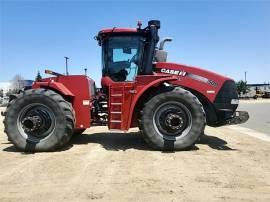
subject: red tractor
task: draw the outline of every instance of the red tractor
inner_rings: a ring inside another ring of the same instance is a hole
[[[215,73],[195,67],[166,62],[167,54],[163,49],[165,41],[171,41],[170,37],[160,41],[158,49],[159,35],[160,21],[154,20],[148,22],[148,27],[142,28],[139,22],[137,28],[132,29],[126,28],[119,28],[105,29],[99,32],[96,39],[102,48],[102,73],[101,88],[97,89],[93,80],[84,75],[63,75],[47,70],[46,73],[52,74],[53,77],[43,79],[34,83],[31,88],[10,97],[10,102],[4,114],[5,131],[12,143],[19,149],[25,151],[51,151],[63,147],[75,133],[81,133],[86,129],[92,126],[108,125],[109,130],[116,130],[127,131],[131,128],[139,126],[142,136],[151,147],[157,150],[181,150],[190,148],[198,139],[203,132],[206,124],[210,126],[221,126],[227,124],[236,124],[244,122],[248,119],[248,112],[236,112],[239,102],[235,84],[233,80]]]

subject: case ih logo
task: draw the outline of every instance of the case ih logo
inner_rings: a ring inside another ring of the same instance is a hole
[[[175,70],[163,68],[161,70],[162,73],[171,74],[177,75],[184,76],[188,73],[182,70]]]

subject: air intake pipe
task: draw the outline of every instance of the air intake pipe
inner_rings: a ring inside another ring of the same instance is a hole
[[[153,69],[152,65],[153,59],[155,53],[155,49],[157,42],[158,44],[159,38],[158,33],[158,29],[160,29],[160,21],[156,20],[152,20],[148,22],[148,26],[146,29],[148,33],[147,41],[146,45],[144,61],[143,74],[148,74],[148,75],[153,73]]]

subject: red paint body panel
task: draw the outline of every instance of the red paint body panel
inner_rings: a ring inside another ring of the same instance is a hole
[[[110,77],[106,76],[102,78],[101,82],[102,86],[108,88],[108,125],[109,129],[118,129],[126,131],[130,128],[138,126],[135,114],[138,114],[135,110],[139,100],[150,87],[157,87],[165,82],[177,86],[181,86],[192,89],[204,95],[210,102],[214,101],[217,94],[225,81],[231,79],[209,71],[194,67],[172,63],[161,62],[155,64],[155,71],[153,75],[138,75],[134,81],[128,82],[113,82]],[[61,76],[44,79],[33,84],[33,88],[45,88],[52,89],[63,95],[66,99],[72,103],[76,116],[76,128],[90,128],[92,103],[94,97],[94,88],[92,88],[94,81],[83,75],[73,75],[71,76]],[[89,105],[83,105],[83,100],[89,101]],[[180,73],[177,75],[173,74],[176,72]],[[164,72],[164,70],[168,70],[170,72]],[[212,80],[212,83],[207,82]]]
[[[109,114],[108,125],[109,129],[118,129],[123,130],[125,131],[129,129],[128,125],[127,124],[128,118],[130,115],[130,107],[133,97],[133,96],[130,92],[131,89],[132,91],[134,87],[134,83],[130,82],[120,82],[122,83],[117,83],[117,85],[111,85],[109,89],[109,96]],[[113,95],[121,94],[121,95],[123,95],[118,97]],[[121,104],[119,105],[112,105],[114,104]],[[117,112],[121,112],[117,114],[114,113]],[[119,122],[114,122],[116,121],[121,121]]]
[[[94,95],[94,92],[91,92],[91,86],[93,85],[94,81],[87,77],[82,75],[72,75],[70,76],[63,76],[47,78],[33,84],[32,88],[45,88],[54,90],[60,93],[65,97],[67,96],[69,101],[71,102],[75,112],[76,122],[75,128],[89,128],[91,120],[90,113],[92,105],[91,106],[91,101]],[[89,101],[89,105],[83,105],[83,100]]]
[[[109,128],[112,129],[128,130],[131,127],[135,127],[136,123],[135,108],[138,103],[138,101],[149,88],[152,87],[158,86],[162,83],[166,82],[176,86],[182,86],[191,89],[200,93],[206,97],[210,102],[214,101],[217,94],[225,81],[231,79],[209,71],[200,68],[184,65],[164,62],[155,64],[155,71],[154,75],[138,75],[134,82],[116,82],[112,81],[109,77],[103,77],[101,82],[102,86],[106,86],[110,89],[109,92]],[[186,72],[181,75],[176,75],[162,72],[161,69],[165,69],[174,70],[180,72]],[[121,108],[116,109],[115,107],[110,104],[113,102],[121,102]],[[111,98],[112,94],[122,94],[123,96],[121,99]],[[121,112],[122,116],[112,115],[111,112],[115,110]],[[110,124],[111,120],[119,121],[119,123]],[[215,85],[211,85],[208,81],[212,81]]]
[[[144,93],[145,92],[151,87],[154,87],[160,85],[161,83],[173,81],[177,80],[177,78],[176,76],[168,75],[140,75],[142,76],[137,76],[135,81],[136,85],[135,84],[136,93],[133,97],[132,103],[130,109],[130,115],[128,118],[128,122],[127,124],[128,128],[132,127],[133,124],[132,123],[136,120],[132,120],[133,116],[135,112],[135,108],[138,101]]]
[[[74,94],[64,85],[61,83],[57,82],[56,83],[54,79],[50,80],[45,82],[46,81],[42,81],[33,83],[33,88],[39,88],[41,86],[49,86],[49,87],[54,89],[60,92],[65,96],[69,96],[74,97]]]
[[[199,68],[186,65],[172,63],[162,62],[158,62],[160,63],[156,63],[156,73],[159,75],[164,75],[164,72],[160,71],[165,68],[166,69],[183,71],[186,72],[185,76],[181,75],[177,76],[179,80],[168,82],[170,83],[179,86],[184,86],[184,87],[192,89],[202,94],[206,97],[207,97],[209,101],[213,102],[215,100],[216,96],[223,84],[226,80],[231,80],[230,78],[220,75],[210,71]],[[216,85],[212,85],[206,82],[206,80],[210,80],[217,84]],[[212,93],[207,93],[207,91],[209,92],[210,91]],[[200,79],[195,79],[197,77]],[[167,74],[165,73],[166,76]]]
[[[128,123],[130,115],[130,107],[133,99],[133,95],[132,90],[134,90],[135,82],[115,82],[112,80],[107,76],[106,76],[102,78],[101,83],[103,87],[107,87],[109,89],[108,102],[108,125],[109,129],[113,129],[128,130],[129,128]]]

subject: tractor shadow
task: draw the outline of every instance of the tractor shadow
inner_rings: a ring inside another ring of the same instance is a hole
[[[75,145],[98,144],[100,144],[104,149],[112,151],[124,151],[130,149],[150,151],[152,150],[145,142],[141,136],[139,132],[133,132],[124,134],[122,133],[104,133],[100,132],[102,133],[85,134],[74,136],[66,146],[61,149],[55,152],[62,152],[71,149]],[[187,149],[186,151],[190,151],[199,150],[199,145],[206,145],[210,148],[216,150],[236,150],[227,146],[227,142],[223,139],[205,134],[201,136],[200,140],[197,141],[196,145],[192,147]],[[3,151],[8,152],[15,152],[25,154],[31,154],[31,152],[22,152],[16,149],[12,144],[10,146],[9,142],[3,142],[2,145],[6,145],[9,147],[4,148]],[[175,151],[164,151],[164,153],[171,153]]]
[[[124,151],[129,149],[144,150],[148,150],[148,151],[152,150],[145,142],[141,136],[139,132],[133,132],[131,133],[125,133],[127,134],[119,133],[102,133],[84,134],[73,137],[67,147],[71,147],[74,145],[93,143],[103,145],[101,146],[107,150],[111,150],[116,151],[120,150]],[[200,140],[197,141],[196,145],[189,148],[185,151],[190,151],[199,150],[199,145],[206,145],[210,148],[216,150],[236,150],[234,149],[233,149],[228,146],[226,141],[222,139],[217,137],[204,134],[204,135],[201,136]],[[167,153],[169,153],[174,151],[163,151]]]
[[[129,149],[144,150],[151,150],[140,135],[139,132],[123,133],[106,133],[100,132],[102,133],[83,134],[75,136],[71,139],[70,144],[72,145],[76,145],[93,143],[103,145],[101,146],[107,150],[119,151],[120,150],[124,151]]]
[[[230,147],[227,145],[227,141],[224,140],[220,138],[215,136],[211,136],[209,135],[203,134],[197,142],[196,144],[198,145],[203,144],[201,145],[206,145],[213,149],[218,150],[228,150],[235,151],[238,149],[234,149]]]

